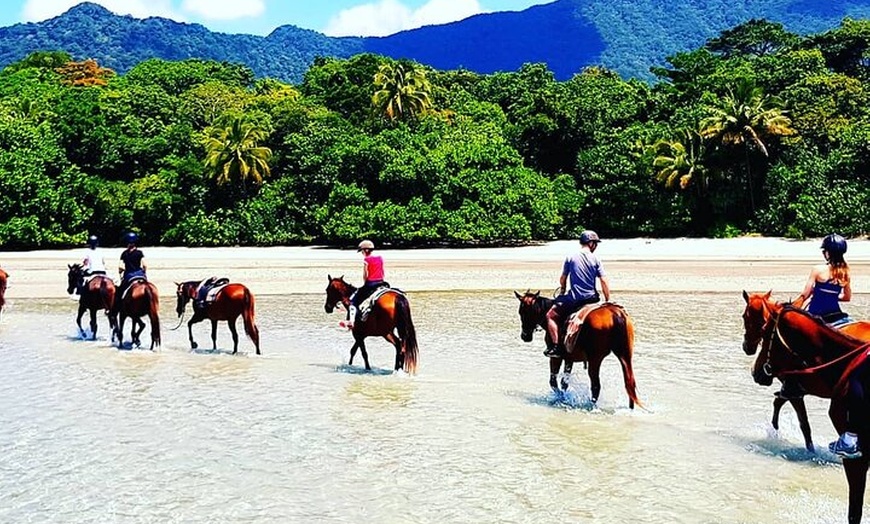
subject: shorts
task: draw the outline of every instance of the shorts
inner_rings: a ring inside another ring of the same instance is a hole
[[[559,315],[567,315],[572,313],[584,305],[596,303],[600,301],[600,297],[598,293],[596,293],[590,297],[580,299],[576,299],[568,295],[563,295],[556,298],[554,302],[554,306]]]

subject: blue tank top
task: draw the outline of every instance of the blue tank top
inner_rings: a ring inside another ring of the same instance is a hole
[[[811,301],[807,311],[812,314],[820,316],[841,311],[839,304],[839,297],[842,290],[842,286],[829,282],[820,282],[816,281],[814,287],[814,289]]]

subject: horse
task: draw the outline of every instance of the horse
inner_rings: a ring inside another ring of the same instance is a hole
[[[770,317],[763,327],[761,348],[751,370],[755,383],[766,386],[771,385],[774,378],[794,377],[808,394],[824,398],[832,398],[841,392],[849,372],[855,364],[865,358],[870,344],[828,326],[820,319],[802,310],[785,304],[778,312],[770,312]],[[842,459],[849,489],[848,523],[860,523],[862,516],[866,477],[870,460],[870,431],[863,431],[858,434],[863,453],[862,458]],[[839,434],[846,429],[846,414],[832,402],[828,416]],[[870,384],[864,384],[865,391],[870,391]]]
[[[762,338],[762,328],[770,316],[770,312],[778,313],[786,303],[775,302],[771,297],[772,291],[765,293],[748,293],[743,290],[743,295],[746,305],[742,316],[744,324],[743,350],[748,355],[754,355]],[[780,410],[786,402],[790,402],[798,417],[799,425],[805,440],[806,449],[811,452],[815,452],[805,403],[803,398],[786,398],[775,396],[773,403],[774,410],[771,423],[775,429],[779,430],[779,418]],[[870,340],[870,322],[862,321],[848,324],[841,328],[841,331],[862,340]],[[804,300],[800,297],[789,304],[800,308]]]
[[[207,319],[211,321],[211,336],[213,343],[213,349],[217,349],[216,339],[217,325],[218,321],[226,321],[233,338],[233,355],[237,354],[239,338],[236,327],[236,320],[242,315],[245,332],[254,344],[257,356],[261,354],[260,350],[259,331],[255,321],[255,301],[254,296],[245,285],[231,282],[219,290],[213,301],[206,308],[200,309],[194,308],[194,314],[188,323],[189,338],[192,349],[196,349],[199,345],[193,340],[192,325]],[[181,318],[188,303],[197,296],[200,281],[185,281],[177,284],[177,301],[176,312]]]
[[[143,280],[134,280],[129,286],[123,296],[116,298],[120,301],[119,316],[116,330],[119,348],[123,348],[123,328],[127,317],[131,318],[133,325],[131,331],[132,342],[137,347],[141,346],[140,336],[146,324],[140,318],[144,316],[149,316],[151,328],[151,344],[150,348],[152,351],[161,344],[159,316],[159,297],[157,288],[153,283]]]
[[[2,309],[5,304],[5,293],[7,286],[8,277],[8,273],[1,268],[0,269],[0,313],[2,313]]]
[[[377,336],[382,337],[394,346],[396,351],[394,371],[402,369],[409,374],[416,374],[418,355],[418,347],[415,328],[411,316],[409,301],[405,295],[399,292],[387,292],[379,297],[374,303],[366,321],[355,321],[352,333],[355,343],[351,346],[349,365],[353,365],[353,360],[357,350],[361,351],[365,364],[365,370],[371,371],[364,339],[368,337]],[[324,308],[327,313],[332,313],[338,304],[342,304],[346,310],[350,305],[350,298],[357,288],[345,281],[342,277],[334,278],[328,275],[328,285],[326,289],[326,299]]]
[[[111,310],[115,299],[116,287],[112,279],[105,275],[95,275],[85,286],[84,281],[86,275],[80,264],[68,265],[68,282],[67,293],[71,295],[76,289],[80,289],[79,306],[76,320],[80,335],[83,339],[86,335],[80,322],[86,310],[90,312],[90,324],[92,340],[96,340],[98,326],[96,316],[98,310],[104,310],[108,318],[113,343],[116,329],[116,319]]]
[[[632,367],[632,360],[634,340],[634,328],[632,320],[622,307],[611,303],[604,303],[588,313],[577,337],[566,340],[566,354],[564,358],[556,357],[550,359],[550,386],[555,392],[559,392],[556,379],[563,361],[565,365],[565,374],[571,374],[573,362],[582,361],[588,364],[587,370],[591,385],[592,402],[596,403],[599,397],[601,386],[599,374],[602,360],[611,352],[618,358],[622,369],[625,386],[629,399],[629,408],[633,409],[635,405],[642,406],[636,394],[636,383]],[[521,322],[521,339],[525,342],[531,342],[536,328],[541,327],[546,332],[547,319],[546,315],[553,303],[552,299],[540,296],[540,292],[532,293],[528,291],[522,295],[514,291],[515,295],[520,302],[519,311]],[[561,383],[563,390],[567,388],[567,380],[564,376]]]

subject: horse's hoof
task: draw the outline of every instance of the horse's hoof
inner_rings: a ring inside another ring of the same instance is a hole
[[[196,349],[198,348],[198,344],[194,342],[191,342],[191,347],[192,349]]]

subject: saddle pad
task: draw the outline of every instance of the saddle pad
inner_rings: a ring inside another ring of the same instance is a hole
[[[858,322],[858,321],[848,316],[847,316],[828,324],[831,327],[838,329],[842,329],[847,326],[854,323]]]
[[[145,282],[147,281],[145,277],[133,277],[130,281],[122,296],[122,300],[126,298],[132,289],[133,286],[138,282]]]
[[[362,302],[359,306],[359,315],[361,320],[364,322],[370,312],[372,307],[377,301],[380,298],[387,293],[394,293],[401,296],[406,296],[404,292],[395,288],[387,287],[380,287],[373,294]]]
[[[214,301],[219,293],[226,287],[228,286],[228,283],[224,283],[211,288],[208,290],[205,299],[205,303],[210,303]]]

